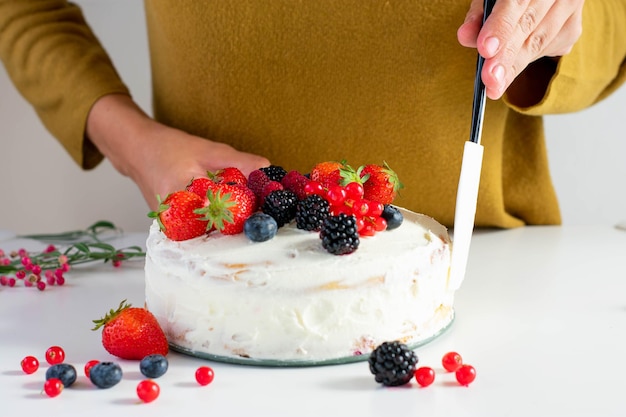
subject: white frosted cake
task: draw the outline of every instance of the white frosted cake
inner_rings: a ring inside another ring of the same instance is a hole
[[[430,217],[403,210],[404,221],[401,227],[361,239],[359,249],[350,255],[334,256],[323,249],[318,234],[297,229],[294,224],[285,225],[271,241],[253,243],[244,234],[232,235],[211,234],[179,242],[167,239],[155,221],[149,232],[145,270],[146,306],[158,319],[173,349],[198,356],[230,362],[279,365],[322,364],[364,360],[373,349],[384,341],[400,340],[413,348],[432,339],[448,327],[453,319],[453,292],[447,289],[451,252],[450,240],[446,229]]]

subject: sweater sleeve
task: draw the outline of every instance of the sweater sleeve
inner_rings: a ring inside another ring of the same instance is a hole
[[[582,34],[570,53],[560,58],[556,71],[549,82],[545,95],[537,104],[527,107],[520,107],[511,102],[510,97],[504,96],[505,102],[518,111],[531,115],[542,115],[575,112],[591,106],[606,97],[620,86],[626,79],[626,0],[590,0],[585,2],[583,10],[583,29]]]
[[[45,126],[61,143],[74,160],[84,169],[92,169],[104,158],[84,135],[87,116],[94,102],[104,95],[114,93],[130,94],[119,77],[111,61],[88,26],[79,7],[65,0],[0,0],[0,56],[9,76],[20,93],[33,107]]]

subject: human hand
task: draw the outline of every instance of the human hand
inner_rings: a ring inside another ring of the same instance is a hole
[[[252,154],[239,151],[226,144],[205,139],[155,122],[144,133],[150,142],[135,160],[129,175],[133,179],[140,189],[151,210],[156,210],[158,204],[157,195],[164,199],[166,195],[174,191],[184,189],[193,177],[207,176],[207,171],[214,171],[227,167],[237,167],[247,176],[252,170],[269,165],[269,161],[265,158]]]
[[[237,167],[246,175],[255,169],[269,165],[269,161],[261,156],[239,151],[226,144],[209,140],[166,126],[151,119],[127,95],[113,94],[102,97],[94,104],[88,117],[86,131],[88,137],[93,143],[121,174],[128,176],[136,183],[151,210],[156,210],[158,205],[157,194],[164,199],[169,193],[185,188],[192,178],[207,175],[207,171],[214,171],[227,167]]]
[[[481,28],[483,12],[483,0],[472,0],[471,4],[464,23],[458,28],[457,37],[462,46],[477,48],[479,54],[486,59],[481,75],[486,88],[486,95],[492,99],[498,99],[528,65],[542,57],[559,57],[568,53],[582,33],[582,12],[584,0],[536,0],[523,2],[510,0],[497,0],[490,16]]]

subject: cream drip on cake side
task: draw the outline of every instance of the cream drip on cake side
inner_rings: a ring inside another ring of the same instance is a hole
[[[383,341],[398,340],[413,346],[431,338],[449,325],[453,316],[453,293],[447,290],[451,244],[446,229],[430,217],[402,210],[405,221],[399,228],[361,239],[360,247],[352,254],[340,256],[331,255],[322,248],[318,234],[297,229],[294,224],[284,226],[272,240],[260,243],[251,242],[243,234],[227,236],[217,233],[177,243],[166,238],[155,223],[151,226],[147,244],[146,266],[146,306],[157,318],[172,345],[185,351],[244,362],[271,361],[301,363],[330,361],[369,353]]]

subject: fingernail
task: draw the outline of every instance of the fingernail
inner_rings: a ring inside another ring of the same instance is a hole
[[[498,83],[501,84],[503,83],[505,74],[504,67],[501,65],[496,65],[492,70],[492,74]]]
[[[484,43],[484,46],[486,51],[489,56],[490,57],[496,54],[498,50],[499,44],[499,39],[496,37],[491,37],[487,39],[486,39]]]

